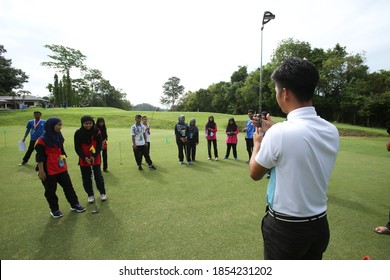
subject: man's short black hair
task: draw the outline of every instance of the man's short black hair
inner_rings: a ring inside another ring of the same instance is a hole
[[[256,112],[254,110],[250,109],[249,111],[248,109],[248,115],[249,113],[254,114]]]
[[[319,78],[319,74],[317,70],[314,65],[307,60],[299,58],[288,58],[274,71],[271,77],[274,81],[276,85],[279,89],[285,88],[292,91],[297,99],[301,102],[309,101],[313,98],[314,92],[318,82]]]
[[[39,111],[34,111],[34,114],[38,114],[42,115],[43,114]]]

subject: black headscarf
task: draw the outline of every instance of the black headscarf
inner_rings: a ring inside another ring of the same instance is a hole
[[[62,120],[56,117],[52,117],[48,119],[47,120],[44,127],[45,131],[42,137],[41,137],[45,144],[50,147],[54,147],[56,144],[59,148],[63,148],[64,138],[61,132],[55,132],[54,127]]]
[[[105,140],[108,138],[107,133],[107,129],[106,127],[104,118],[100,117],[99,117],[96,122],[96,125],[97,127],[100,131],[102,135],[102,139]],[[102,122],[104,123],[103,126],[100,126],[99,123]]]
[[[214,129],[216,124],[214,120],[214,117],[212,116],[211,115],[208,119],[208,121],[206,125],[206,129],[210,128]],[[209,120],[212,118],[212,121]]]
[[[79,136],[82,143],[88,145],[92,143],[92,137],[96,135],[96,131],[98,130],[92,117],[88,115],[86,115],[81,118],[81,126],[79,130]],[[83,125],[83,123],[88,122],[86,121],[90,121],[94,124],[93,125],[90,130],[85,129]]]
[[[228,122],[228,124],[226,128],[226,132],[232,132],[236,131],[237,127],[236,123],[234,119],[235,118],[230,118]],[[232,124],[229,122],[233,121],[233,123]]]

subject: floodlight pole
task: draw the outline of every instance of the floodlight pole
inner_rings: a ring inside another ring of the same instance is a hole
[[[275,18],[275,15],[268,11],[265,11],[263,17],[261,31],[261,48],[260,67],[260,73],[259,92],[259,113],[258,111],[259,117],[259,127],[261,127],[262,123],[261,112],[262,114],[262,66],[263,46],[263,33],[264,25],[270,21],[271,20]]]

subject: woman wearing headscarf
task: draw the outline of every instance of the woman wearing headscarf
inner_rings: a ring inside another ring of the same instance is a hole
[[[108,144],[107,146],[108,137],[107,130],[104,118],[101,117],[97,119],[97,126],[101,133],[102,137],[102,147],[101,152],[103,164],[103,170],[104,172],[108,172],[107,150]]]
[[[235,118],[230,118],[228,122],[228,124],[226,128],[226,136],[227,134],[226,141],[227,147],[226,154],[224,158],[224,159],[228,159],[229,158],[231,147],[233,150],[233,155],[235,160],[237,160],[237,152],[236,148],[238,140],[237,136],[238,132],[239,132],[238,127],[234,119]]]
[[[214,116],[210,116],[206,125],[205,126],[205,136],[207,140],[208,148],[208,160],[211,160],[211,145],[213,144],[215,160],[217,161],[218,159],[218,153],[216,135],[217,129],[217,125],[214,120]]]
[[[196,155],[196,146],[198,145],[199,141],[199,131],[197,126],[196,125],[196,121],[195,119],[191,119],[189,126],[189,130],[187,142],[188,147],[187,150],[190,161],[195,161]]]
[[[53,218],[61,218],[64,214],[59,210],[58,198],[56,194],[57,187],[57,183],[62,187],[66,198],[71,207],[71,210],[79,213],[85,211],[84,207],[80,205],[67,170],[66,155],[63,144],[64,140],[62,133],[61,134],[62,122],[60,118],[52,117],[45,122],[45,132],[37,141],[35,146],[36,154],[36,161],[38,164],[38,176],[42,183],[45,189],[45,196],[51,211],[50,213]]]
[[[186,154],[187,162],[189,163],[190,162],[188,154],[186,150],[186,144],[188,136],[188,125],[185,121],[185,117],[184,115],[180,115],[178,119],[178,123],[176,124],[174,129],[178,151],[179,164],[183,164],[184,158],[184,151]]]
[[[104,182],[101,169],[101,159],[100,155],[102,144],[102,136],[100,130],[95,125],[93,118],[88,115],[86,115],[81,118],[81,127],[74,133],[74,144],[75,150],[79,158],[79,164],[82,176],[83,186],[88,196],[88,203],[92,203],[95,201],[94,192],[92,184],[92,172],[98,189],[100,193],[101,202],[107,200]]]

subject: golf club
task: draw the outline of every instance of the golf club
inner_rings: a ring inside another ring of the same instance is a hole
[[[95,198],[94,201],[95,209],[91,211],[93,212],[90,213],[95,214],[99,213],[99,211],[96,200]],[[94,173],[92,170],[92,174],[91,178],[92,182],[92,188],[94,185]],[[97,190],[97,187],[96,188]]]
[[[186,141],[185,144],[185,151],[186,155],[187,163],[186,167],[189,167],[190,163],[190,161],[188,160],[190,156],[188,153],[188,141]]]

